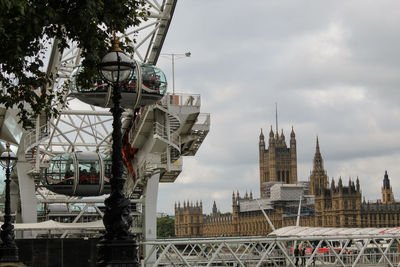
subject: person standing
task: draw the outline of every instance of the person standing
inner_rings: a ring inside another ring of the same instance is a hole
[[[306,261],[305,256],[305,248],[301,247],[300,247],[299,251],[300,257],[300,259],[301,263],[300,261],[301,266],[304,266],[305,264],[305,259]]]
[[[299,263],[300,255],[300,251],[297,245],[294,250],[295,262],[295,266],[300,266],[298,265]]]

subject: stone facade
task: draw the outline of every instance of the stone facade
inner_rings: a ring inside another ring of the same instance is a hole
[[[218,213],[215,201],[210,215],[203,215],[202,205],[185,203],[183,207],[175,205],[175,232],[178,237],[252,236],[269,234],[272,230],[263,212],[265,212],[275,228],[296,225],[298,209],[301,205],[299,226],[340,227],[397,227],[400,223],[400,203],[395,202],[387,171],[384,175],[382,190],[382,199],[373,203],[363,201],[358,176],[355,181],[349,179],[347,187],[340,177],[336,186],[333,177],[330,182],[323,164],[323,160],[317,138],[312,170],[308,182],[297,182],[297,163],[295,134],[292,128],[289,149],[286,145],[284,134],[274,134],[271,127],[268,149],[265,149],[264,137],[261,131],[259,142],[260,162],[260,192],[261,198],[254,200],[251,192],[241,197],[238,192],[232,194],[232,213],[224,214]],[[299,206],[300,198],[302,202]]]
[[[183,202],[183,206],[179,203],[175,205],[175,235],[180,237],[184,237],[203,236],[203,219],[202,206],[202,202],[194,204],[188,202]]]
[[[260,178],[260,194],[262,198],[264,195],[263,184],[269,182],[277,182],[291,184],[295,184],[297,181],[297,158],[295,134],[293,128],[290,136],[290,147],[287,147],[283,130],[280,136],[277,129],[274,135],[271,125],[268,142],[269,146],[266,150],[264,136],[261,128],[259,139],[259,156]]]

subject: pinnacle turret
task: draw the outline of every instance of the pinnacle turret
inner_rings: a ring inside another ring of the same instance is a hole
[[[390,181],[388,177],[387,170],[385,170],[385,172],[383,182],[383,189],[388,189],[392,188],[390,186]]]
[[[316,149],[314,157],[314,170],[323,170],[323,161],[322,156],[320,152],[319,141],[318,137],[317,135],[316,144]]]
[[[215,216],[216,216],[218,212],[217,209],[216,202],[214,201],[212,210],[212,214]]]
[[[283,141],[285,140],[285,136],[284,135],[283,130],[282,128],[281,133],[280,140]]]
[[[269,135],[270,138],[273,138],[274,137],[273,128],[272,130],[272,126],[271,124],[271,129]]]
[[[340,175],[338,184],[339,188],[342,188],[343,186],[342,179]]]

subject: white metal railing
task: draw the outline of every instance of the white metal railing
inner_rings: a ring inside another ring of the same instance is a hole
[[[178,158],[179,160],[180,155],[180,151],[178,149],[171,146],[170,147],[170,152],[169,150],[170,156],[170,163],[174,163]],[[163,164],[167,164],[168,160],[168,152],[162,152],[160,155],[162,165]]]
[[[174,266],[178,265],[189,266],[216,266],[221,264],[231,266],[296,266],[296,262],[304,266],[325,266],[329,265],[336,266],[399,266],[399,256],[400,236],[381,236],[353,235],[332,237],[325,236],[297,237],[253,237],[209,238],[163,239],[142,242],[141,245],[147,246],[149,251],[142,263],[146,265],[157,266]],[[293,255],[295,243],[305,253],[298,256]],[[151,256],[156,255],[155,261]],[[379,240],[385,240],[382,244]]]
[[[180,136],[172,133],[174,132],[170,128],[170,141],[168,138],[167,131],[167,127],[157,122],[154,122],[154,128],[153,126],[154,131],[153,133],[158,136],[175,145],[178,146],[180,145]]]
[[[210,113],[200,113],[197,118],[196,123],[195,121],[195,125],[201,125],[210,126]]]
[[[203,137],[203,139],[199,139],[199,141],[203,142],[202,141],[205,137],[205,135],[209,132],[210,128],[210,117],[211,117],[209,113],[200,113],[198,116],[196,121],[192,128],[192,133]]]
[[[161,101],[164,106],[168,104],[169,105],[188,106],[200,107],[201,103],[201,96],[198,94],[170,94],[168,93]]]
[[[131,143],[132,141],[135,136],[140,130],[140,126],[144,121],[146,118],[150,107],[149,106],[145,106],[145,107],[140,108],[137,116],[128,134],[128,139],[129,139]]]
[[[167,156],[168,152],[164,152],[160,154],[161,162],[163,164],[167,164],[168,158],[168,154]]]
[[[157,122],[154,122],[153,127],[154,134],[157,135],[162,138],[168,140],[166,129],[167,128],[163,125]]]
[[[36,129],[37,128],[33,129],[25,135],[24,140],[24,150],[25,152],[29,149],[37,142],[36,137]],[[48,136],[49,136],[49,126],[46,122],[46,124],[41,126],[39,129],[39,141]]]

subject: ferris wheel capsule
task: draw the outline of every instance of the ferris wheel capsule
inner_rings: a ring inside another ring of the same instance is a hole
[[[144,63],[140,63],[136,62],[136,66],[130,74],[128,78],[125,82],[120,83],[121,93],[121,101],[120,103],[123,108],[136,108],[152,104],[157,102],[166,94],[167,88],[167,81],[164,72],[155,66]],[[88,89],[80,86],[77,82],[77,75],[81,70],[80,66],[72,72],[70,79],[70,90],[72,95],[85,103],[101,107],[112,108],[112,85],[99,76],[94,86]]]
[[[44,174],[42,176],[43,185],[51,191],[60,194],[71,196],[95,196],[110,193],[111,161],[111,157],[94,152],[75,152],[58,155],[48,161],[49,167],[44,170]]]

